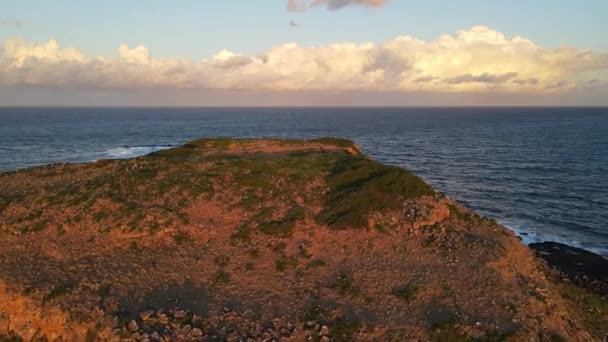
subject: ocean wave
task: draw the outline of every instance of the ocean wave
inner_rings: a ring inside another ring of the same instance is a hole
[[[590,251],[600,255],[608,259],[608,247],[599,247],[593,244],[587,242],[574,239],[572,237],[568,238],[557,235],[531,231],[530,229],[526,229],[526,225],[525,223],[509,220],[501,219],[497,219],[497,222],[511,230],[520,238],[524,244],[529,245],[534,243],[551,242],[556,242]]]
[[[110,158],[117,159],[131,158],[141,156],[157,151],[169,148],[172,146],[135,146],[134,147],[128,146],[119,147],[108,149],[104,151],[104,155]]]

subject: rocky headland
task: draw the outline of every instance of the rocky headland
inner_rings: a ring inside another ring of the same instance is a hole
[[[175,148],[128,160],[105,160],[82,164],[58,164],[0,174],[0,341],[155,341],[172,340],[211,341],[504,341],[604,341],[608,332],[608,301],[605,297],[606,262],[577,250],[578,262],[566,257],[567,250],[551,244],[528,248],[510,231],[489,218],[475,214],[434,189],[405,169],[380,164],[366,157],[351,141],[331,138],[308,140],[241,139],[200,139]]]

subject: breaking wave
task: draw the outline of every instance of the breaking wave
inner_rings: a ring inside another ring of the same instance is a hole
[[[165,149],[172,147],[173,146],[168,146],[137,146],[133,147],[127,146],[120,147],[108,149],[103,152],[107,157],[117,159],[131,158],[141,156],[157,151]]]

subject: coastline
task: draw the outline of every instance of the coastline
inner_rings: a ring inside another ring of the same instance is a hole
[[[405,339],[478,338],[546,338],[601,339],[608,325],[601,316],[608,308],[603,298],[550,275],[545,264],[508,229],[489,218],[476,214],[434,189],[408,170],[382,164],[367,157],[352,141],[334,138],[306,139],[197,139],[181,146],[130,159],[97,161],[93,163],[48,165],[0,175],[0,306],[0,324],[6,316],[15,332],[30,339],[27,322],[35,322],[48,337],[93,335],[111,340],[125,338],[139,340],[157,334],[178,339],[231,338],[250,336],[257,338],[319,338],[343,340]],[[36,317],[51,317],[62,324],[51,326]],[[580,300],[589,301],[598,311],[589,312]],[[14,306],[26,302],[26,308]]]

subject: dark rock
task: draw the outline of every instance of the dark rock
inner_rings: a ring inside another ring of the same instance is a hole
[[[549,265],[560,272],[576,284],[586,287],[602,294],[608,294],[608,260],[601,256],[592,252],[582,249],[555,242],[532,243],[530,246],[535,252],[537,256],[545,260]]]

